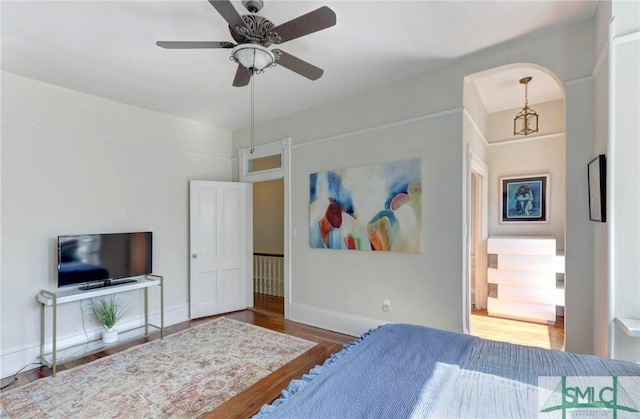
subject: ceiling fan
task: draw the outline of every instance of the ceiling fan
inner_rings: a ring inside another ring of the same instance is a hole
[[[269,20],[256,14],[263,8],[263,0],[242,0],[242,5],[251,13],[242,16],[238,13],[230,0],[208,0],[228,24],[231,35],[237,44],[226,41],[157,41],[156,45],[163,48],[172,49],[232,49],[232,54],[230,58],[238,63],[236,74],[232,86],[240,87],[248,84],[253,74],[262,72],[264,68],[278,64],[311,80],[316,80],[322,76],[323,70],[279,49],[267,49],[273,44],[280,44],[336,25],[336,14],[328,7],[324,6],[306,14],[282,24],[276,26]]]

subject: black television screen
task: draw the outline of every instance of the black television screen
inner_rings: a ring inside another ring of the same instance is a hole
[[[85,285],[84,289],[110,285],[123,282],[121,279],[144,275],[152,273],[152,232],[134,232],[132,233],[95,234],[62,235],[58,237],[58,287]]]

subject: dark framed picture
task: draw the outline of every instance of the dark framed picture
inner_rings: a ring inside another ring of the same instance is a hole
[[[588,174],[589,204],[589,216],[592,221],[606,222],[606,159],[604,154],[599,155],[588,163]]]
[[[512,177],[501,177],[501,200],[502,214],[500,220],[501,223],[515,223],[548,222],[549,190],[549,174]]]

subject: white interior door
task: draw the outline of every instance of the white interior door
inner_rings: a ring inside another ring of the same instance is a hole
[[[252,185],[247,183],[229,182],[199,181],[191,180],[190,185],[190,319],[245,309],[253,305],[253,277],[252,254],[253,250],[252,213]]]

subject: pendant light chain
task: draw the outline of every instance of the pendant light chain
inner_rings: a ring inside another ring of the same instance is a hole
[[[254,48],[253,53],[253,66],[249,70],[251,73],[250,79],[251,85],[251,122],[250,120],[251,128],[251,143],[250,154],[253,154],[255,150],[254,141],[254,128],[255,100],[254,85],[254,81],[257,71],[255,67],[256,57],[256,51]]]

